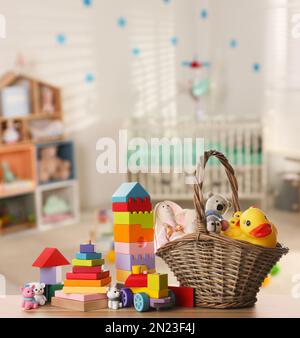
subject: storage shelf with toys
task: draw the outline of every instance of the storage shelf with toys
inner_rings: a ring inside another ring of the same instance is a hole
[[[79,218],[78,187],[75,168],[74,145],[72,141],[64,140],[63,127],[63,118],[61,98],[61,93],[59,88],[26,75],[9,72],[0,78],[0,213],[0,234],[38,226],[44,228],[51,225],[58,226],[77,222]],[[23,203],[26,207],[22,215]]]

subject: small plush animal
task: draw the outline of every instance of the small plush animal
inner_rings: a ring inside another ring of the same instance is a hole
[[[108,301],[108,308],[115,310],[117,310],[120,308],[122,308],[122,303],[120,300],[120,290],[115,286],[111,287],[110,287],[107,293]]]
[[[22,303],[22,308],[26,310],[36,309],[38,307],[38,303],[36,301],[34,297],[34,293],[35,285],[31,285],[33,286],[26,286],[22,288],[21,289],[23,298]]]
[[[36,283],[34,286],[34,298],[38,304],[38,305],[42,306],[46,304],[47,300],[47,299],[44,294],[45,284],[43,283]]]
[[[215,232],[220,233],[221,230],[224,231],[228,228],[228,221],[224,220],[223,216],[228,210],[231,206],[231,202],[227,200],[223,195],[217,194],[209,193],[205,208],[205,212],[207,225],[207,230],[211,232]],[[221,227],[219,227],[218,223],[215,222],[220,222]]]

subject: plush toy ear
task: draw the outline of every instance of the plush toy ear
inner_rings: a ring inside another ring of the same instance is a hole
[[[46,284],[42,283],[39,285],[43,288],[45,288],[45,285]]]
[[[35,289],[35,285],[32,285],[31,288],[33,291]]]
[[[211,198],[214,194],[212,193],[214,192],[208,192],[207,195],[207,199]]]

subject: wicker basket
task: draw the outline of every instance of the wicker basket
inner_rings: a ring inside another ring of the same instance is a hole
[[[236,308],[253,306],[256,301],[256,296],[262,283],[272,268],[281,257],[288,252],[288,249],[279,244],[274,248],[267,248],[236,240],[221,235],[206,232],[205,209],[204,199],[202,191],[205,165],[211,156],[217,157],[224,167],[231,186],[234,211],[240,210],[238,199],[238,186],[233,169],[224,155],[216,151],[207,151],[201,160],[196,173],[196,183],[194,187],[194,203],[198,220],[198,233],[188,235],[166,244],[157,251],[157,255],[166,262],[182,286],[194,287],[195,291],[195,306],[214,308]]]

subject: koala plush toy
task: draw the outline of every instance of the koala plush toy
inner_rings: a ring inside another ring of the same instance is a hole
[[[224,220],[223,216],[228,210],[231,206],[231,202],[227,200],[223,195],[217,194],[209,193],[205,208],[206,221],[207,225],[207,230],[210,232],[214,232],[219,233],[222,231],[220,230],[225,231],[228,227],[228,221]]]

